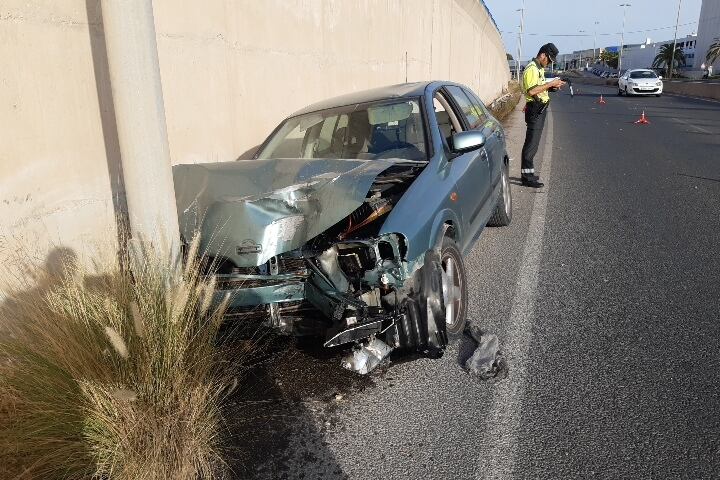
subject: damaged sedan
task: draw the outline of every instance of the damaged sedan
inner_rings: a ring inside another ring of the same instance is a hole
[[[351,94],[311,105],[284,120],[259,148],[252,160],[173,167],[181,234],[185,240],[201,234],[201,251],[213,259],[218,284],[217,299],[227,298],[237,315],[260,316],[274,328],[289,335],[322,337],[326,347],[351,346],[342,366],[359,373],[368,373],[393,351],[439,358],[450,341],[462,334],[465,325],[467,286],[463,255],[470,250],[486,225],[508,226],[512,213],[508,158],[503,129],[470,88],[449,82],[424,82],[398,85]]]

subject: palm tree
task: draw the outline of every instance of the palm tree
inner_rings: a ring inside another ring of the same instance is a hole
[[[712,44],[711,44],[707,52],[706,56],[706,60],[709,64],[713,64],[720,56],[720,41],[718,41]]]
[[[612,68],[617,68],[618,64],[618,53],[612,53],[606,50],[600,53],[600,58],[604,63]]]
[[[671,68],[682,65],[686,65],[686,58],[684,53],[682,47],[675,47],[674,56],[673,60],[673,44],[664,44],[660,49],[653,61],[652,68],[659,68],[663,66],[667,67],[668,77]]]

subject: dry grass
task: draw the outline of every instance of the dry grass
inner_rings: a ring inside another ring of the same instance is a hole
[[[189,262],[182,270],[165,266],[152,252],[134,252],[131,272],[121,270],[114,261],[104,262],[91,272],[80,271],[69,261],[54,275],[46,274],[38,286],[12,292],[0,309],[0,323],[5,331],[0,334],[0,478],[102,478],[123,479],[212,478],[222,471],[221,406],[228,385],[237,382],[226,352],[216,346],[216,337],[227,303],[216,306],[209,301],[214,287],[200,276],[198,262]]]
[[[489,108],[494,117],[501,122],[515,109],[522,96],[522,92],[519,83],[512,81],[508,85],[508,92],[504,95],[492,103]]]

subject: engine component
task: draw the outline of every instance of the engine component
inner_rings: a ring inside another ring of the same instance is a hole
[[[348,218],[348,228],[337,237],[341,240],[348,238],[351,233],[371,223],[392,210],[392,204],[388,199],[371,197],[360,207],[353,212]]]
[[[354,278],[358,278],[363,276],[366,270],[372,269],[375,265],[374,253],[366,244],[338,244],[338,263],[343,272],[349,277]]]

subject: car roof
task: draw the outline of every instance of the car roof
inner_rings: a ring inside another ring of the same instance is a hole
[[[422,82],[405,83],[387,86],[361,91],[351,93],[316,102],[293,113],[291,117],[299,115],[327,109],[360,103],[365,103],[389,99],[410,98],[414,98],[422,96],[429,87],[444,85],[458,85],[453,82],[435,81],[424,81]]]

